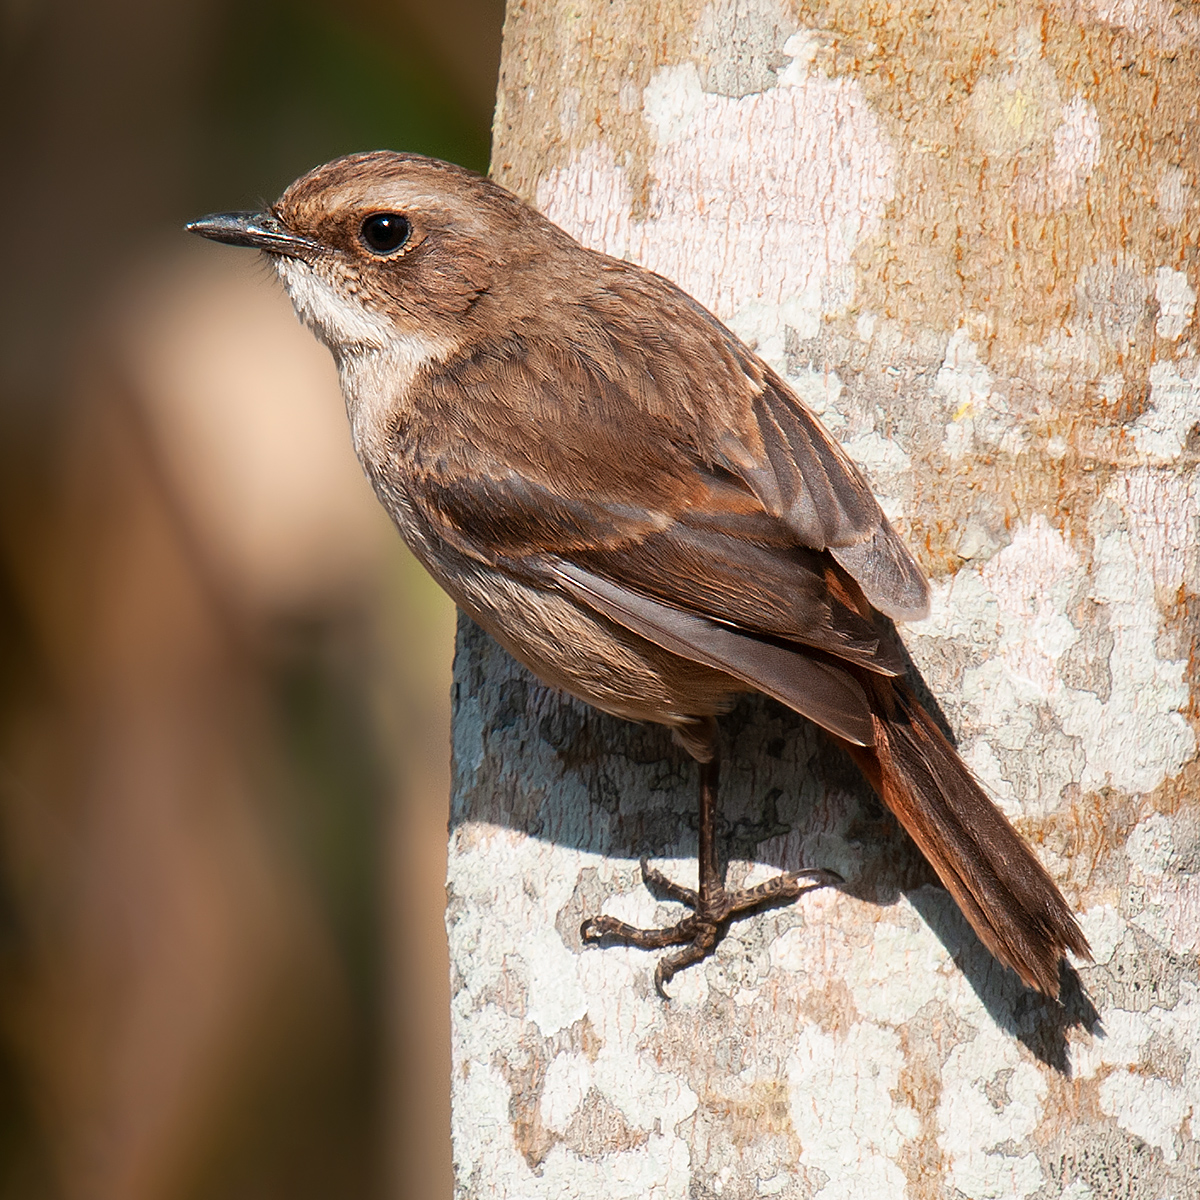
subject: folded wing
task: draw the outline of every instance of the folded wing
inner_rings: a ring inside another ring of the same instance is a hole
[[[875,623],[863,598],[885,613],[908,617],[925,611],[925,579],[879,508],[860,472],[797,397],[709,314],[664,280],[611,263],[591,306],[562,314],[563,329],[528,337],[515,332],[504,346],[427,369],[417,388],[423,401],[396,431],[396,451],[405,457],[411,503],[437,536],[464,553],[531,581],[569,593],[577,602],[685,657],[717,667],[792,706],[855,744],[871,744],[871,723],[863,689],[838,663],[892,677],[904,670],[898,650]],[[650,288],[662,320],[652,328],[632,328],[629,314],[647,311],[644,299],[624,293]]]

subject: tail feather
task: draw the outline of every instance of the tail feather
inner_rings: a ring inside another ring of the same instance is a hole
[[[982,790],[972,773],[906,687],[890,679],[862,679],[869,690],[876,734],[874,747],[846,746],[871,783],[926,857],[987,948],[1027,984],[1054,998],[1059,994],[1059,964],[1066,950],[1090,959],[1089,945],[1059,890],[1023,840]]]

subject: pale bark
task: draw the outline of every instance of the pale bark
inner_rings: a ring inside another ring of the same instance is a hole
[[[904,836],[822,734],[771,702],[750,699],[725,720],[723,794],[732,880],[800,866],[832,866],[847,884],[736,925],[713,959],[677,977],[668,1006],[651,989],[652,953],[580,946],[580,918],[601,910],[647,925],[669,914],[640,887],[636,858],[645,852],[677,878],[694,872],[696,770],[661,730],[621,724],[543,687],[464,621],[456,664],[455,779],[449,868],[456,1174],[462,1197],[1071,1197],[1190,1195],[1200,1164],[1193,1128],[1200,1105],[1200,829],[1196,649],[1200,620],[1200,371],[1194,356],[1198,148],[1188,129],[1200,102],[1200,20],[1167,3],[897,6],[755,0],[509,3],[494,154],[496,175],[587,243],[650,265],[696,294],[785,375],[859,462],[934,581],[934,616],[904,634],[915,662],[970,763],[1081,913],[1096,959],[1070,975],[1061,1006],[1038,998],[990,958]]]

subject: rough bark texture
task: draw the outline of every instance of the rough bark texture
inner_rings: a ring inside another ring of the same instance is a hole
[[[702,0],[509,2],[496,129],[495,174],[587,243],[650,265],[695,293],[784,374],[859,462],[935,582],[934,614],[905,639],[963,754],[1081,912],[1096,958],[1068,979],[1061,1008],[1027,991],[989,958],[920,858],[842,756],[802,720],[766,700],[749,700],[724,721],[723,795],[732,881],[805,865],[834,867],[847,884],[736,925],[713,959],[676,979],[670,1006],[652,992],[653,954],[581,947],[580,918],[600,910],[646,925],[669,915],[639,885],[637,856],[648,853],[678,879],[694,871],[696,769],[659,729],[625,726],[543,688],[468,623],[461,623],[455,685],[455,785],[449,867],[457,1182],[462,1197],[1110,1198],[1192,1195],[1200,1166],[1194,1123],[1200,1108],[1200,829],[1196,642],[1200,629],[1200,369],[1195,354],[1200,14],[1165,0],[905,5]]]

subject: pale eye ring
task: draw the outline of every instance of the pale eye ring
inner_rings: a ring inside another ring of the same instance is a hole
[[[363,244],[375,256],[388,256],[401,249],[408,241],[411,234],[411,225],[407,218],[401,214],[390,212],[377,212],[365,218],[361,226],[360,237]]]

